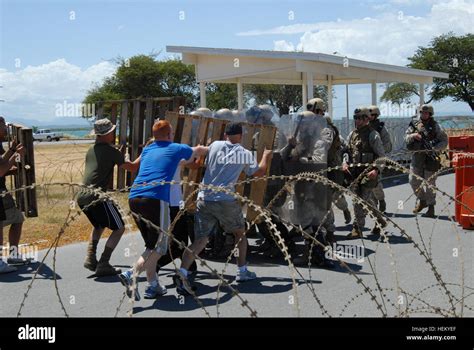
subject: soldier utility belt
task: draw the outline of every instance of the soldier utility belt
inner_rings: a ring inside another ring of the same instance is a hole
[[[311,158],[303,157],[301,157],[297,160],[301,163],[306,164],[326,164],[324,163],[323,163],[315,161]]]
[[[371,163],[373,162],[375,158],[373,153],[361,153],[359,159],[358,163],[366,164]]]

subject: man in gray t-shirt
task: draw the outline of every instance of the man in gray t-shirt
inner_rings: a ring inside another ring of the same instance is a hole
[[[234,234],[238,250],[237,262],[238,266],[238,271],[236,279],[239,282],[247,281],[256,278],[255,273],[248,271],[246,264],[247,241],[245,235],[245,221],[240,204],[232,195],[221,191],[213,192],[204,185],[210,185],[223,188],[235,193],[235,184],[243,170],[247,175],[252,175],[256,177],[265,175],[271,154],[271,150],[265,150],[261,162],[257,163],[251,152],[240,145],[242,138],[242,126],[238,123],[229,123],[226,127],[225,133],[226,141],[215,141],[208,147],[206,162],[207,167],[198,196],[195,218],[195,241],[189,248],[194,254],[186,250],[183,254],[181,267],[175,278],[178,293],[184,295],[191,294],[192,290],[187,280],[188,269],[194,260],[194,256],[199,255],[207,244],[209,235],[213,232],[216,225],[220,225],[227,232]]]
[[[243,170],[249,176],[253,175],[259,169],[259,165],[251,152],[238,143],[233,143],[228,140],[224,141],[214,141],[208,148],[208,154],[206,160],[206,171],[201,184],[223,187],[233,192],[235,191],[235,184]],[[235,197],[229,194],[222,192],[214,192],[208,189],[203,189],[198,193],[198,198],[207,201],[236,201]]]

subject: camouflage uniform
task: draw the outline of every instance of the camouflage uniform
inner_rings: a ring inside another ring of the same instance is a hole
[[[348,204],[343,192],[337,189],[333,189],[332,200],[335,206],[344,213],[345,223],[347,224],[351,222],[351,215]],[[343,137],[339,134],[340,145],[335,154],[336,157],[334,163],[338,166],[342,166],[342,155],[345,149],[347,149],[347,145]],[[337,176],[342,175],[342,178],[338,181],[334,181],[340,185],[344,184],[344,175],[341,171]],[[331,166],[336,166],[335,164]]]
[[[327,168],[328,153],[334,138],[333,128],[328,127],[326,118],[320,114],[318,115],[310,111],[305,111],[297,115],[295,120],[296,128],[293,136],[296,140],[296,145],[287,144],[280,152],[282,157],[285,175],[294,175],[304,172],[317,172]],[[328,186],[321,182],[303,181],[295,181],[293,189],[292,201],[295,207],[288,212],[290,222],[296,225],[300,225],[308,234],[315,235],[317,240],[323,244],[327,244],[326,237],[328,233],[333,233],[335,229],[333,213],[327,208],[332,196],[328,191]],[[293,261],[295,265],[308,265],[310,253],[311,261],[319,266],[333,267],[333,263],[326,258],[323,249],[318,245],[312,245],[312,240],[305,240],[305,249],[302,256],[297,258]]]
[[[337,129],[329,118],[326,119],[326,125],[321,129],[320,138],[316,141],[312,156],[312,161],[316,163],[326,164],[329,167],[334,167],[340,165],[337,153],[339,146],[339,133]],[[326,207],[327,213],[323,213],[326,217],[324,221],[323,226],[327,233],[333,234],[335,232],[334,215],[332,208],[332,202],[333,192],[332,188],[328,186],[326,189]],[[336,178],[339,173],[337,172],[332,172],[328,174],[328,178],[334,182],[338,182]],[[312,225],[320,225],[323,217],[316,218]],[[325,117],[319,114],[318,118],[323,118]]]
[[[436,182],[436,177],[432,177],[440,167],[438,152],[416,152],[424,149],[423,143],[414,138],[414,133],[424,134],[425,140],[431,146],[434,151],[439,151],[443,149],[447,146],[448,140],[446,133],[442,130],[437,122],[431,116],[428,120],[424,121],[420,118],[410,124],[406,132],[405,141],[408,149],[414,151],[411,158],[409,182],[419,202],[414,211],[416,213],[429,206],[429,211],[425,216],[434,216],[434,206],[436,203],[436,196],[434,190],[430,187],[423,184],[423,181],[415,176],[416,175],[428,181],[430,185],[434,186]],[[432,106],[424,105],[422,109],[425,107],[432,110]]]
[[[287,174],[293,172],[296,174],[301,172],[316,171],[321,170],[326,167],[327,150],[325,154],[325,148],[328,148],[325,142],[318,141],[322,133],[324,128],[326,128],[324,135],[325,139],[331,138],[332,133],[327,130],[326,120],[322,117],[318,116],[311,112],[307,111],[297,115],[296,120],[299,130],[296,136],[296,146],[293,147],[289,144],[281,150],[282,158],[286,165],[284,169],[288,168]],[[291,213],[291,222],[300,225],[304,228],[320,225],[322,217],[326,215],[327,207],[321,203],[321,198],[317,193],[320,189],[321,185],[313,182],[303,181],[297,181],[294,185],[294,209]]]
[[[274,122],[278,122],[278,115],[276,110],[268,105],[254,106],[247,110],[244,115],[247,122],[254,124],[260,124],[270,126],[276,126]],[[294,243],[291,239],[287,228],[280,219],[281,207],[284,203],[286,199],[286,192],[274,201],[271,209],[272,213],[271,220],[280,234],[289,250],[293,250]],[[266,222],[259,222],[256,225],[260,234],[264,237],[264,242],[258,249],[265,257],[276,258],[282,256],[281,250],[276,243],[272,235]],[[267,179],[267,185],[263,204],[266,208],[268,205],[280,191],[284,185],[284,181],[280,179]],[[281,175],[281,159],[278,146],[279,141],[277,133],[273,146],[274,150],[270,167],[270,175]],[[260,132],[256,132],[252,138],[252,150],[256,149],[259,142]],[[246,193],[250,194],[250,186],[246,186]]]
[[[349,210],[349,207],[344,195],[342,191],[337,190],[333,192],[333,196],[332,196],[334,204],[338,209],[344,212],[344,211]]]
[[[386,155],[392,151],[392,144],[389,133],[383,122],[382,122],[377,118],[369,122],[371,127],[379,133],[381,138],[385,153]],[[378,181],[377,186],[373,190],[373,194],[376,201],[380,202],[380,211],[385,212],[385,197],[383,189],[382,181]],[[373,106],[375,111],[379,112],[377,107]],[[372,113],[372,108],[370,110]]]
[[[353,164],[361,163],[363,164],[372,163],[378,158],[385,157],[385,153],[381,138],[379,133],[370,127],[370,124],[354,130],[349,134],[347,141],[350,159]],[[377,185],[378,179],[369,179],[366,175],[356,183],[352,183],[351,187],[355,194],[373,206],[373,197],[372,193],[375,186]],[[365,225],[366,213],[361,204],[354,201],[354,214],[355,218],[353,226],[353,231],[350,237],[357,237],[362,235],[361,231]],[[352,175],[353,180],[357,179],[367,168],[367,166],[353,167],[349,169]],[[381,226],[385,226],[385,220],[374,212]],[[347,157],[344,161],[349,164]],[[375,233],[377,227],[372,231]],[[372,165],[368,167],[374,168]]]

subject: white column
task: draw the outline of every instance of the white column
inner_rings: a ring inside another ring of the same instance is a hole
[[[200,107],[205,108],[206,108],[206,92],[205,87],[206,89],[206,82],[201,81],[200,83],[199,81],[200,95]]]
[[[424,104],[424,84],[422,83],[419,84],[419,90],[420,88],[419,92],[420,102],[420,106]]]
[[[307,110],[306,106],[308,101],[307,80],[306,73],[302,73],[303,82],[302,83],[302,98],[303,110],[305,111]]]
[[[308,100],[312,99],[314,96],[314,87],[313,74],[312,72],[308,72],[307,75],[307,96]]]
[[[373,105],[377,105],[377,89],[376,82],[372,82],[371,85],[372,104]]]
[[[350,124],[349,107],[349,86],[350,85],[346,84],[346,120],[347,124],[346,129],[347,134],[345,135],[348,135],[350,130]]]
[[[333,118],[333,106],[332,83],[332,76],[330,75],[328,75],[327,85],[328,109],[328,113],[329,117]]]
[[[242,83],[239,78],[237,81],[237,92],[238,106],[238,110],[241,111],[243,110],[243,87]]]

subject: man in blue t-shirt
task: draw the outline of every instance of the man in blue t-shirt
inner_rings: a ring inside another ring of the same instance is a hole
[[[222,226],[225,231],[234,234],[238,250],[237,262],[238,270],[236,281],[243,282],[257,278],[255,273],[248,271],[246,264],[247,242],[245,235],[245,221],[240,204],[233,195],[222,191],[214,192],[210,190],[209,186],[218,187],[231,192],[235,192],[235,184],[243,170],[248,175],[257,177],[265,174],[267,169],[272,151],[265,150],[259,165],[251,152],[245,149],[240,143],[242,139],[242,126],[238,123],[229,123],[226,127],[225,133],[226,141],[214,141],[207,149],[206,170],[202,183],[202,189],[199,193],[196,207],[195,224],[195,240],[189,248],[193,253],[186,249],[183,254],[181,267],[174,279],[177,286],[177,293],[184,295],[192,294],[192,289],[187,279],[188,270],[194,260],[195,256],[200,254],[207,244],[209,235],[213,232],[216,225]]]
[[[200,146],[193,147],[183,144],[173,143],[173,132],[170,123],[165,120],[160,120],[153,125],[154,142],[145,147],[139,159],[139,172],[134,181],[129,197],[129,203],[132,215],[144,239],[146,249],[135,264],[134,268],[121,274],[120,278],[122,283],[127,289],[127,294],[130,298],[134,293],[136,301],[140,299],[136,286],[133,282],[133,277],[138,275],[145,270],[148,283],[144,296],[146,298],[155,298],[166,293],[166,288],[160,285],[156,271],[156,265],[160,257],[166,254],[168,247],[168,237],[167,232],[170,221],[169,216],[170,185],[160,183],[172,181],[178,165],[183,159],[191,164],[195,158],[205,154],[208,148]]]

